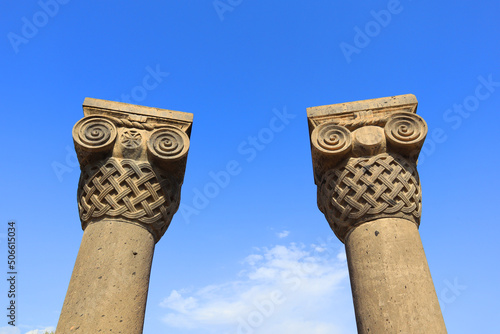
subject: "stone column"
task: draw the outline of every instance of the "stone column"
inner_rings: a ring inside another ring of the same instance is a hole
[[[80,219],[84,233],[56,331],[58,334],[79,333],[116,333],[137,334],[142,333],[151,266],[155,244],[162,237],[179,205],[181,187],[185,171],[193,114],[139,106],[122,103],[86,98],[83,107],[85,117],[76,123],[73,129],[73,138],[81,169],[81,175],[77,193]]]
[[[308,116],[315,183],[318,188],[318,207],[324,214],[337,237],[345,244],[357,323],[358,333],[434,333],[447,333],[418,231],[421,216],[422,200],[419,178],[416,167],[417,158],[426,136],[427,126],[424,120],[416,114],[417,100],[413,94],[308,108]]]

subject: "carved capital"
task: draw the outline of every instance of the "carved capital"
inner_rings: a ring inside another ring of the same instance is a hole
[[[416,114],[417,101],[414,95],[399,96],[308,108],[308,116],[315,183],[318,187],[318,207],[324,214],[335,234],[343,243],[350,230],[365,222],[379,218],[394,217],[407,219],[419,225],[421,212],[421,193],[419,179],[416,167],[417,159],[427,133],[427,126],[424,120]]]
[[[86,98],[83,107],[85,117],[76,123],[73,129],[73,138],[81,169],[81,173],[78,191],[78,204],[83,230],[90,223],[106,218],[119,220],[141,225],[152,233],[156,241],[162,237],[179,205],[181,188],[183,181],[189,147],[189,139],[192,123],[192,114],[109,101]]]

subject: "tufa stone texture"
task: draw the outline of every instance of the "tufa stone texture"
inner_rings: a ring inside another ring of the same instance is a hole
[[[159,241],[167,229],[173,216],[179,207],[180,193],[186,166],[193,115],[189,113],[139,106],[116,102],[86,98],[83,105],[85,117],[76,123],[73,129],[73,137],[81,171],[77,195],[80,219],[84,232],[81,244],[57,328],[56,333],[93,333],[106,332],[138,334],[142,332],[151,266],[155,243]]]
[[[315,184],[318,188],[318,207],[324,214],[336,236],[345,244],[358,329],[358,333],[447,333],[418,232],[422,209],[422,198],[419,178],[416,166],[418,157],[427,133],[427,126],[424,120],[416,114],[417,100],[413,94],[307,108]]]

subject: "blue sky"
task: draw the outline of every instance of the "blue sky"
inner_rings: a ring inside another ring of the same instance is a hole
[[[9,329],[5,319],[0,324],[0,334],[32,334],[56,326],[82,236],[75,198],[79,174],[71,136],[72,126],[83,116],[81,105],[85,96],[194,113],[194,122],[181,204],[197,209],[189,214],[178,212],[155,250],[144,333],[237,333],[242,325],[250,333],[355,333],[355,322],[344,251],[316,205],[316,188],[313,179],[306,115],[306,107],[411,93],[419,100],[418,114],[426,120],[430,130],[418,165],[423,189],[423,215],[420,232],[449,333],[499,333],[499,219],[493,208],[498,207],[498,129],[500,102],[498,2],[402,0],[398,1],[331,1],[195,0],[147,2],[46,0],[3,2],[0,27],[2,64],[0,104],[3,122],[2,140],[6,145],[1,171],[0,250],[6,260],[7,221],[16,220],[18,228],[18,327]],[[218,172],[237,162],[239,171],[207,201],[197,202],[196,197]],[[278,116],[281,130],[269,132],[270,124]],[[6,281],[0,287],[4,306],[8,302]],[[149,75],[157,81],[146,89],[143,79]],[[257,147],[252,149],[251,140],[260,137]]]

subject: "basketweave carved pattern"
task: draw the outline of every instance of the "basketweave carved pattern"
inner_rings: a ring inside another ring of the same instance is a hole
[[[391,217],[405,218],[419,224],[422,206],[421,199],[421,192],[418,174],[414,165],[401,156],[386,153],[371,157],[347,159],[344,163],[326,172],[318,189],[318,205],[326,217],[337,236],[343,241],[350,230],[361,223],[378,218]]]
[[[82,171],[78,193],[78,203],[81,221],[84,227],[91,219],[106,217],[118,218],[122,217],[146,224],[151,230],[157,240],[163,235],[179,205],[179,188],[174,181],[158,176],[149,163],[141,163],[128,159],[121,160],[110,158],[105,161],[85,167]]]

